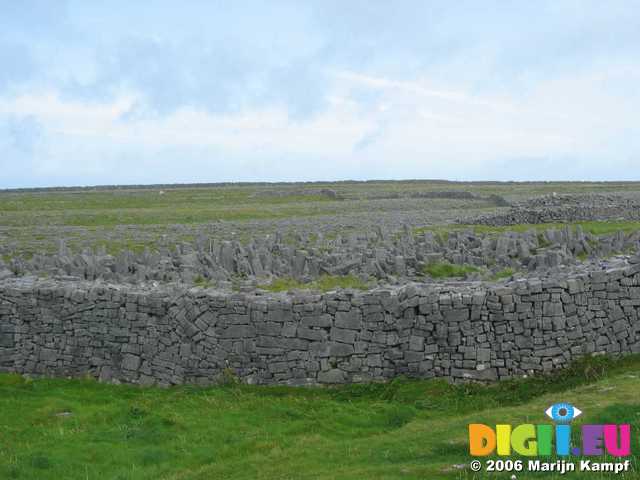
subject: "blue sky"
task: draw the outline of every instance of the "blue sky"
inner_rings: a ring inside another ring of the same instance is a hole
[[[364,1],[128,1],[0,0],[0,187],[235,181],[279,181],[388,178],[443,178],[457,180],[640,180],[640,1],[631,1]]]

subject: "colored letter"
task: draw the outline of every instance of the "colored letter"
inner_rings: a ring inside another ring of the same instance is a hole
[[[511,444],[514,451],[519,454],[525,456],[533,456],[537,455],[537,451],[536,432],[535,425],[531,424],[522,424],[514,428],[511,437]]]
[[[496,435],[493,429],[483,424],[469,424],[469,437],[470,455],[475,456],[486,456],[491,454],[494,450],[496,446]]]
[[[496,425],[497,447],[497,454],[502,456],[506,456],[510,455],[511,451],[510,439],[511,429],[511,425],[505,424]]]
[[[616,441],[617,435],[617,429],[615,424],[604,425],[604,441],[607,452],[614,457],[630,456],[630,424],[622,424],[618,426],[620,430],[619,443]]]
[[[582,455],[589,456],[598,456],[603,454],[602,444],[603,432],[603,425],[582,425],[583,448]]]
[[[571,427],[568,425],[556,425],[556,451],[557,455],[562,456],[568,456],[569,454],[570,445]]]
[[[551,456],[552,433],[553,429],[552,425],[546,424],[537,425],[537,440],[538,456]]]

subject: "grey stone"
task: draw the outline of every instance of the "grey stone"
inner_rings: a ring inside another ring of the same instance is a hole
[[[335,315],[335,325],[338,327],[357,330],[361,328],[361,315],[359,311],[355,310],[351,310],[347,312],[338,311]]]
[[[332,370],[318,372],[318,382],[320,383],[335,384],[339,384],[346,383],[347,379],[346,374],[342,371],[338,369],[330,369]]]
[[[123,369],[128,370],[137,371],[139,367],[141,362],[140,357],[134,355],[128,354],[126,354],[123,358],[122,365]]]

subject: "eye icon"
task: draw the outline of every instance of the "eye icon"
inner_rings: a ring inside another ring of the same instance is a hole
[[[582,414],[582,411],[572,405],[568,403],[557,403],[550,406],[544,413],[555,422],[558,423],[565,424],[569,423],[578,416]]]

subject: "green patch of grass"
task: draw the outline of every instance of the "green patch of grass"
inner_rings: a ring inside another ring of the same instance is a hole
[[[212,286],[211,282],[205,278],[201,275],[197,275],[193,280],[193,284],[199,287],[206,288],[208,288]]]
[[[26,226],[45,222],[49,225],[59,225],[93,227],[98,226],[192,224],[223,220],[276,219],[299,215],[305,216],[331,213],[338,210],[339,200],[322,195],[303,195],[294,190],[289,195],[275,196],[255,195],[256,187],[220,186],[204,188],[182,188],[166,189],[163,195],[159,195],[159,189],[119,189],[95,191],[52,191],[33,193],[0,193],[0,214],[6,226]]]
[[[515,274],[515,270],[509,267],[506,268],[497,272],[491,276],[492,281],[493,280],[498,280],[508,278],[514,275]]]
[[[48,456],[42,453],[37,453],[32,455],[30,459],[30,463],[33,468],[37,470],[40,469],[48,469],[52,467],[51,462]]]
[[[369,288],[369,284],[361,280],[357,277],[353,275],[337,276],[323,275],[317,280],[313,282],[314,287],[322,291],[328,291],[340,288],[346,289],[348,288],[352,289],[365,290]]]
[[[259,288],[274,292],[284,292],[296,289],[318,290],[324,292],[334,290],[339,288],[346,289],[351,289],[366,290],[370,288],[370,284],[364,282],[354,275],[346,275],[342,276],[332,275],[323,275],[314,281],[307,283],[303,283],[291,278],[283,277],[274,279],[270,284],[260,285]]]
[[[621,231],[627,233],[634,232],[640,230],[640,222],[625,221],[619,222],[598,222],[595,221],[591,222],[583,222],[578,224],[582,226],[584,231],[596,235],[616,233],[616,232]]]
[[[470,265],[458,265],[445,262],[438,263],[434,263],[423,266],[423,273],[429,275],[433,278],[463,277],[470,273],[479,272],[480,268]]]
[[[541,248],[545,248],[550,246],[552,244],[547,239],[543,233],[538,233],[537,236],[538,246]]]
[[[443,245],[447,243],[449,238],[449,232],[447,231],[437,231],[435,235],[437,242]]]
[[[640,355],[615,360],[607,357],[588,357],[550,376],[523,378],[491,384],[451,384],[443,380],[410,380],[402,377],[388,383],[350,385],[328,388],[261,387],[230,382],[224,386],[206,388],[187,386],[166,389],[102,384],[88,380],[44,379],[28,380],[13,374],[0,374],[0,478],[53,479],[120,478],[129,480],[166,479],[247,479],[251,478],[378,479],[474,479],[497,478],[451,467],[469,463],[467,431],[469,423],[497,424],[548,423],[543,410],[561,400],[571,402],[585,412],[575,423],[630,423],[632,432],[640,430],[640,406],[636,400],[640,382]],[[523,472],[518,478],[560,478]],[[638,452],[638,437],[632,433],[632,452]],[[573,473],[561,478],[581,478]],[[638,468],[637,457],[633,457],[634,468]],[[71,414],[60,416],[62,410]]]

